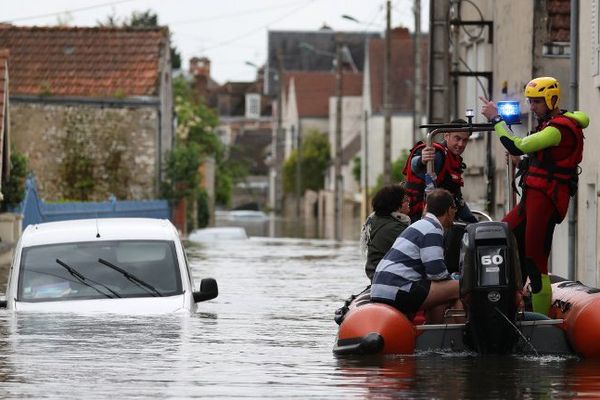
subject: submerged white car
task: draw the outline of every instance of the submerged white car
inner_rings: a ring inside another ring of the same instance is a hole
[[[16,247],[9,275],[5,300],[0,305],[16,311],[154,313],[191,312],[196,311],[196,303],[218,297],[217,282],[211,278],[202,279],[199,291],[195,291],[190,271],[181,241],[175,227],[167,220],[135,218],[108,218],[54,222],[31,225],[25,229]]]

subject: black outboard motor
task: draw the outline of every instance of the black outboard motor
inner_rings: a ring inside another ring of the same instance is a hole
[[[517,329],[515,325],[517,310],[516,293],[522,288],[517,246],[514,237],[504,222],[480,222],[467,226],[463,239],[460,256],[462,273],[460,284],[460,294],[466,309],[467,320],[465,332],[465,341],[466,345],[481,354],[505,354],[512,350],[518,338]]]

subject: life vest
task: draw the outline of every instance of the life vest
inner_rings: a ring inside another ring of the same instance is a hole
[[[433,146],[436,151],[441,151],[443,156],[443,165],[441,169],[437,174],[434,184],[437,187],[446,189],[452,193],[456,201],[462,201],[462,197],[461,188],[464,184],[462,173],[465,167],[461,157],[453,154],[445,145],[433,142]],[[405,190],[410,203],[410,208],[409,215],[412,220],[420,218],[425,205],[424,198],[425,183],[424,179],[413,172],[411,166],[412,160],[416,153],[421,151],[427,145],[422,142],[418,142],[411,150],[402,173],[406,176]]]
[[[563,115],[558,115],[540,125],[539,131],[550,125],[560,129],[562,138],[558,145],[537,151],[529,155],[526,171],[523,173],[522,186],[543,191],[547,193],[555,204],[559,215],[564,219],[568,206],[569,198],[577,192],[579,169],[578,164],[582,161],[584,137],[583,131],[575,121]]]

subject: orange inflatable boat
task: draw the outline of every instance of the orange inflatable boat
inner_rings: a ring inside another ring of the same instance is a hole
[[[333,351],[337,355],[406,354],[430,350],[457,351],[472,351],[482,354],[535,354],[578,355],[587,358],[600,357],[600,290],[552,275],[553,303],[549,317],[531,312],[518,312],[515,293],[522,287],[518,257],[514,240],[505,224],[500,222],[480,222],[466,227],[460,255],[461,269],[461,297],[466,305],[465,322],[434,325],[427,325],[416,319],[410,320],[393,307],[383,304],[370,302],[368,288],[357,296],[353,296],[338,312],[336,320],[340,325]],[[498,261],[490,267],[489,259]]]

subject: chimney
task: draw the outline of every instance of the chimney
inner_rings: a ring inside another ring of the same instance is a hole
[[[197,77],[202,76],[206,78],[210,77],[210,60],[205,57],[197,58],[199,57],[194,57],[190,60],[189,71],[192,76]]]
[[[189,66],[189,71],[192,76],[194,80],[194,85],[196,93],[199,97],[203,98],[208,101],[208,85],[210,78],[210,60],[205,57],[197,58],[199,57],[194,57],[190,59]]]

